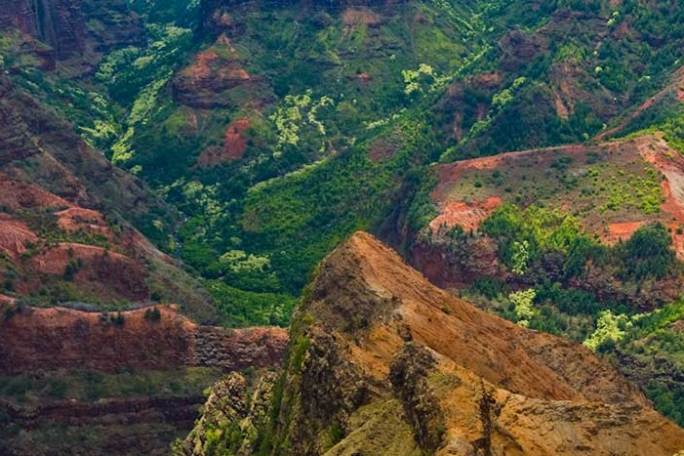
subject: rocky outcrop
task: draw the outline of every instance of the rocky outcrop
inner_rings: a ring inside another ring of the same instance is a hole
[[[88,19],[86,31],[87,35],[86,45],[89,50],[97,55],[104,54],[114,49],[129,46],[140,46],[144,44],[147,37],[144,23],[138,15],[131,10],[130,2],[126,0],[108,0],[104,1],[82,0],[81,10],[84,17]]]
[[[239,118],[229,124],[225,130],[223,147],[211,146],[204,150],[198,158],[197,162],[200,167],[211,167],[216,166],[236,160],[238,160],[242,158],[247,148],[247,141],[246,133],[250,127],[250,120],[247,118]]]
[[[69,373],[76,378],[131,376],[174,378],[184,371],[216,378],[222,373],[245,369],[263,376],[256,389],[261,392],[245,399],[250,405],[249,409],[240,409],[240,413],[249,411],[253,425],[241,418],[241,429],[254,438],[254,428],[264,420],[274,375],[260,369],[280,366],[287,342],[287,331],[279,328],[248,328],[235,330],[198,326],[169,307],[149,307],[133,311],[110,313],[87,312],[61,308],[37,309],[18,306],[13,301],[0,299],[0,374],[6,378],[17,375],[30,379],[56,376],[55,384],[60,384],[60,374]],[[141,392],[133,388],[128,392],[93,400],[81,398],[60,399],[37,389],[29,401],[17,401],[5,394],[0,400],[0,415],[6,428],[0,430],[0,455],[65,455],[79,454],[98,455],[168,454],[168,444],[176,438],[185,436],[192,427],[204,398],[199,385],[186,385],[178,390],[174,387]],[[45,447],[42,439],[56,428],[68,435],[65,441]],[[222,401],[236,404],[235,397],[220,390]],[[78,434],[96,431],[97,437],[82,441]],[[106,383],[99,384],[104,394],[111,394]]]
[[[213,47],[198,53],[192,63],[177,73],[172,82],[173,97],[180,103],[194,108],[203,109],[234,107],[239,104],[236,95],[240,92],[249,93],[251,104],[257,107],[270,101],[271,95],[263,78],[258,75],[252,74],[245,69],[245,61],[231,43],[230,39],[225,35],[220,35]],[[234,155],[240,150],[228,145],[234,134],[241,134],[245,129],[242,124],[232,125],[234,131],[231,131],[231,125],[226,133],[226,151]]]
[[[17,312],[0,324],[4,342],[0,348],[0,372],[7,373],[29,372],[38,369],[80,368],[107,371],[115,371],[123,368],[138,369],[162,369],[191,364],[193,359],[193,324],[170,309],[160,309],[160,317],[158,321],[147,320],[143,310],[111,314],[91,313],[61,308],[41,309],[26,308]]]
[[[395,393],[402,402],[406,416],[411,424],[416,439],[421,448],[429,452],[434,452],[441,446],[446,423],[444,413],[428,382],[428,375],[435,371],[436,360],[428,350],[409,342],[404,347],[395,357],[390,367],[389,377]]]
[[[483,312],[434,286],[386,247],[367,234],[358,233],[323,261],[293,324],[288,358],[281,378],[283,395],[274,401],[274,419],[261,429],[260,454],[287,455],[484,455],[523,454],[546,455],[609,454],[670,456],[684,449],[684,431],[654,411],[637,388],[627,382],[614,369],[585,348],[550,335],[528,330]],[[403,444],[393,447],[383,436]],[[359,317],[350,319],[353,308]],[[208,450],[196,454],[219,454]]]
[[[238,329],[233,329],[205,326],[199,326],[194,333],[194,361],[197,365],[221,367],[226,370],[238,370],[250,367],[256,368],[275,367],[280,366],[288,338],[287,333],[284,329],[270,327]]]
[[[196,417],[197,405],[201,403],[203,398],[201,395],[186,397],[172,397],[164,398],[160,397],[115,399],[101,399],[96,404],[73,401],[59,401],[43,404],[36,407],[25,408],[9,402],[0,401],[0,409],[16,424],[22,427],[31,429],[46,423],[62,422],[73,426],[84,425],[94,426],[100,424],[129,424],[160,421],[192,423]]]
[[[218,367],[227,371],[253,367],[258,368],[279,366],[287,343],[287,331],[279,328],[262,328],[230,329],[198,326],[169,307],[149,308],[117,313],[86,312],[62,308],[39,309],[9,307],[0,326],[3,342],[0,346],[0,373],[15,374],[40,370],[63,369],[88,369],[111,372],[126,369],[167,369],[188,366]]]
[[[274,372],[264,372],[249,384],[246,378],[238,373],[232,373],[214,385],[202,409],[202,416],[196,423],[194,429],[185,440],[174,445],[172,454],[176,456],[199,456],[220,448],[226,449],[239,456],[247,456],[257,437],[257,429],[264,426],[268,419],[268,411],[277,377]]]

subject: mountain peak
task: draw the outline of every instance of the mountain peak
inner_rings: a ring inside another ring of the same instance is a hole
[[[578,444],[594,455],[616,451],[626,454],[672,454],[684,445],[684,432],[656,413],[638,390],[583,346],[521,327],[484,312],[432,285],[419,273],[405,264],[397,254],[367,233],[355,233],[324,260],[293,326],[289,359],[284,377],[286,382],[278,423],[275,445],[276,454],[322,454],[320,433],[326,433],[329,426],[338,426],[344,437],[325,454],[381,454],[374,434],[386,432],[380,423],[359,425],[369,409],[380,410],[400,404],[400,418],[412,431],[411,443],[396,454],[411,454],[415,447],[436,454],[472,454],[448,452],[456,448],[476,450],[514,447],[522,454],[576,454]],[[541,438],[537,427],[553,428],[554,439]],[[402,425],[395,423],[390,432],[401,433]],[[280,448],[279,438],[294,446]],[[585,434],[592,425],[594,434]]]
[[[385,340],[401,345],[403,340],[410,340],[425,346],[491,382],[514,392],[534,397],[564,400],[585,399],[616,403],[630,401],[646,404],[644,397],[614,370],[600,361],[585,347],[554,336],[523,328],[499,317],[489,314],[433,285],[420,273],[406,264],[398,254],[368,233],[357,232],[325,259],[313,284],[311,297],[303,308],[325,326],[363,341],[359,346],[366,350],[374,350],[374,335],[380,332],[387,334]],[[392,360],[387,359],[383,375]]]

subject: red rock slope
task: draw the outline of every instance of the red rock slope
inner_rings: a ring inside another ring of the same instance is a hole
[[[53,369],[89,369],[101,371],[160,369],[171,369],[186,366],[217,366],[228,370],[279,366],[287,341],[287,330],[275,327],[230,329],[197,325],[178,313],[173,307],[160,306],[156,308],[160,313],[154,315],[152,307],[119,313],[86,312],[63,308],[27,308],[4,311],[15,307],[5,306],[0,324],[0,373],[11,374]]]

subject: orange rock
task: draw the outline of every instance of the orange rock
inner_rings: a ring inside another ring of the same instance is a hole
[[[502,199],[497,196],[492,196],[481,202],[472,202],[468,203],[460,201],[448,202],[442,208],[439,215],[430,222],[430,227],[434,234],[442,227],[450,228],[458,225],[466,231],[475,231],[485,219],[498,207],[502,204]]]

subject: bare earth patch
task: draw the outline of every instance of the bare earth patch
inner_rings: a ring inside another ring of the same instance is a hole
[[[378,14],[366,8],[349,8],[342,13],[342,21],[344,25],[349,27],[362,25],[371,26],[376,26],[381,23],[381,19]]]
[[[101,235],[109,239],[112,239],[112,234],[103,216],[100,212],[80,207],[72,207],[56,213],[59,228],[66,232],[74,232],[83,231]]]
[[[4,214],[0,214],[0,252],[3,252],[11,258],[16,259],[22,254],[26,252],[28,244],[38,242],[38,237],[34,232],[29,229],[27,225]]]
[[[441,209],[440,214],[430,222],[430,227],[433,233],[436,233],[440,228],[445,227],[450,228],[455,226],[459,226],[467,231],[475,231],[485,219],[498,207],[502,204],[501,198],[496,196],[492,196],[481,202],[467,202],[459,201],[446,203]]]
[[[72,204],[60,197],[44,190],[34,185],[23,182],[13,179],[5,174],[0,172],[0,205],[12,210],[31,208],[70,207]]]

